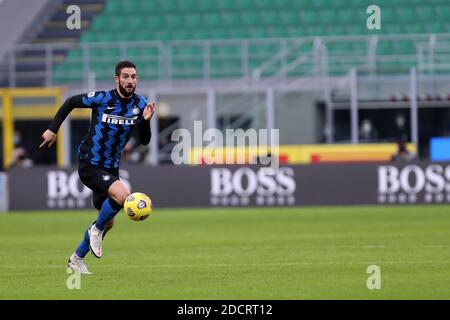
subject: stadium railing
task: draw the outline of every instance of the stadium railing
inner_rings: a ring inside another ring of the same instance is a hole
[[[401,35],[381,35],[367,36],[363,35],[290,38],[207,40],[148,41],[64,44],[18,44],[9,51],[5,65],[0,70],[0,80],[3,84],[12,87],[26,85],[40,80],[44,86],[62,85],[75,86],[86,86],[93,78],[98,82],[110,79],[113,72],[113,67],[120,58],[134,60],[140,69],[141,78],[164,85],[168,82],[188,80],[201,80],[201,85],[207,85],[214,80],[238,79],[256,82],[270,78],[286,80],[292,78],[316,76],[326,63],[328,76],[341,76],[346,74],[352,66],[377,73],[398,74],[405,73],[411,66],[432,68],[434,64],[450,63],[447,52],[441,49],[450,45],[450,34],[403,34]],[[35,54],[45,52],[43,56]]]

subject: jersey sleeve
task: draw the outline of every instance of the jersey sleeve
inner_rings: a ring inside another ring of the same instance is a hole
[[[137,124],[139,139],[141,143],[141,144],[146,145],[150,142],[151,138],[150,120],[145,120],[142,115],[141,115],[138,120]]]
[[[139,139],[141,143],[141,144],[146,145],[150,142],[151,138],[150,120],[145,120],[143,116],[143,112],[140,113],[137,123]],[[139,104],[139,108],[143,111],[147,104],[147,101],[145,97],[141,96],[139,96],[140,99]]]
[[[100,104],[103,99],[105,96],[105,92],[103,91],[95,91],[85,94],[79,95],[73,97],[78,97],[79,100],[75,102],[77,102],[81,108],[92,108]]]
[[[49,130],[55,133],[57,133],[60,127],[63,122],[73,109],[78,108],[92,108],[99,104],[105,95],[103,91],[90,92],[92,93],[75,95],[67,99],[60,108],[56,114],[52,122],[49,127]]]

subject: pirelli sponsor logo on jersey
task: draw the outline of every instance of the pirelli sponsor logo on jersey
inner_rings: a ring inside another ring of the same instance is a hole
[[[133,125],[135,124],[137,119],[138,119],[138,116],[128,117],[130,118],[116,115],[107,114],[103,114],[102,118],[102,122],[110,124],[127,125]]]

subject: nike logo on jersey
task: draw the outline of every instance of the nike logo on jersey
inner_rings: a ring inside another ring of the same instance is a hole
[[[115,106],[109,107],[111,106],[107,106],[107,108],[105,109],[110,110],[115,109]]]

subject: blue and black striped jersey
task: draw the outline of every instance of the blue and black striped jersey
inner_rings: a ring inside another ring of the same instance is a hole
[[[119,167],[122,151],[131,136],[133,129],[137,124],[142,143],[147,144],[150,139],[150,129],[149,122],[142,117],[143,110],[147,104],[146,99],[142,96],[134,94],[128,99],[121,98],[115,89],[108,91],[97,91],[86,94],[74,96],[66,101],[67,106],[62,106],[49,129],[56,133],[63,120],[74,107],[89,108],[93,109],[88,133],[81,143],[78,149],[80,159],[87,161],[94,165],[106,168],[115,168]]]

